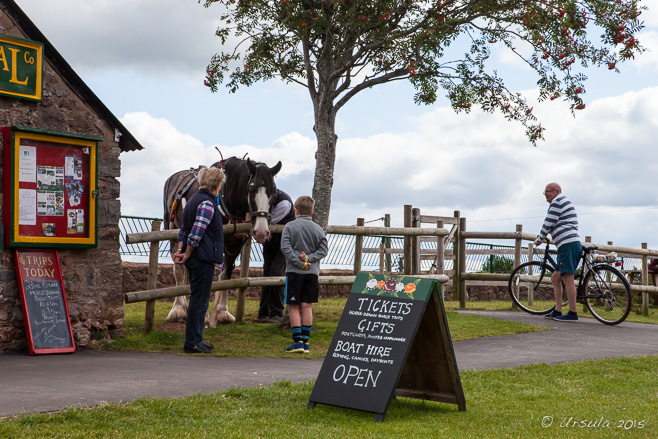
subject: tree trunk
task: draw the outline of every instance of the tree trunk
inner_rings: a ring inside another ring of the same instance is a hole
[[[313,197],[315,201],[315,208],[314,221],[326,230],[328,223],[330,210],[336,152],[337,137],[335,133],[335,112],[331,103],[316,105],[315,112],[315,124],[314,129],[317,139],[316,164],[313,191]]]

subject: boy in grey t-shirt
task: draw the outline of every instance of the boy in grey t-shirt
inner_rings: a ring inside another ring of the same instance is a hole
[[[293,341],[286,351],[293,353],[309,353],[309,340],[313,317],[312,310],[312,304],[317,303],[319,296],[319,261],[327,255],[328,249],[327,240],[321,227],[313,222],[314,200],[308,196],[301,196],[294,203],[296,219],[285,225],[281,240],[281,250],[286,260],[286,282],[285,301],[288,305]]]

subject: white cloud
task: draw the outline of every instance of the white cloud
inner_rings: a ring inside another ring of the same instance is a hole
[[[638,39],[643,47],[647,50],[635,59],[633,63],[641,72],[649,73],[654,72],[654,75],[658,68],[658,33],[654,30],[647,30],[649,31],[644,31],[639,34]]]
[[[206,9],[195,1],[165,0],[17,0],[17,4],[22,8],[74,68],[90,73],[112,70],[135,69],[151,76],[176,75],[197,79],[219,47],[220,40],[214,35],[220,21],[217,8]]]
[[[125,153],[121,157],[122,164],[121,187],[122,214],[138,216],[158,217],[163,214],[162,194],[165,181],[169,176],[178,171],[201,165],[208,165],[217,160],[217,153],[213,148],[205,147],[200,141],[189,135],[181,133],[167,120],[154,118],[145,113],[128,113],[120,120],[140,142],[144,146],[144,150]]]

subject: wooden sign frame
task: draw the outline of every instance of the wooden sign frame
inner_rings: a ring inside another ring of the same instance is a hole
[[[5,127],[1,129],[4,151],[4,207],[5,245],[16,247],[97,247],[98,184],[97,165],[97,143],[103,138],[59,133],[22,127]]]
[[[393,396],[400,396],[456,404],[461,412],[467,409],[439,285],[436,280],[407,276],[395,276],[370,273],[359,273],[354,284],[309,400],[308,408],[313,408],[319,403],[376,413],[376,422],[383,421]]]
[[[18,249],[13,252],[17,276],[17,284],[20,295],[29,353],[32,355],[41,354],[70,353],[75,351],[75,343],[71,325],[59,258],[57,250],[27,249]]]

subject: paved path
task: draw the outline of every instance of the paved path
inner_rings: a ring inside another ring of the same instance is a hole
[[[103,402],[127,402],[143,396],[156,397],[180,397],[237,387],[268,385],[280,380],[295,382],[315,380],[322,364],[322,359],[281,358],[231,358],[102,351],[83,349],[73,354],[30,356],[25,353],[0,353],[0,417],[28,413],[56,411],[68,406],[93,406]],[[471,313],[550,327],[554,330],[514,335],[491,337],[453,342],[459,370],[515,367],[522,364],[574,362],[588,359],[658,354],[658,326],[625,322],[618,326],[607,326],[590,319],[582,319],[577,323],[561,323],[518,312],[467,311]]]

